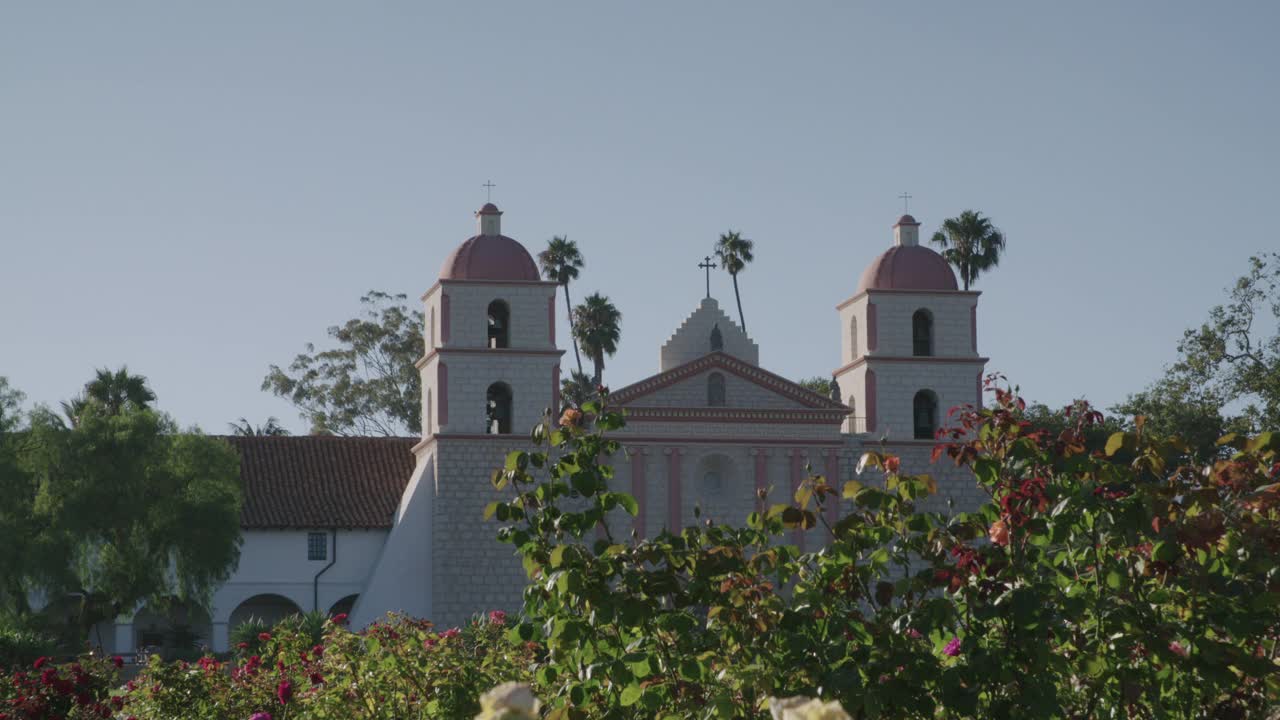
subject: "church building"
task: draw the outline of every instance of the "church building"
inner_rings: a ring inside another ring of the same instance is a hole
[[[250,616],[269,621],[296,611],[348,612],[353,627],[362,627],[393,611],[430,619],[445,628],[492,609],[518,610],[526,577],[511,547],[496,541],[497,524],[481,519],[484,506],[511,493],[493,490],[489,476],[513,449],[529,449],[528,432],[559,399],[563,352],[556,341],[557,284],[541,278],[533,257],[521,243],[501,233],[502,212],[490,202],[476,213],[478,229],[445,259],[438,278],[424,294],[426,354],[417,363],[422,385],[421,438],[261,437],[228,438],[241,453],[245,491],[242,557],[237,571],[215,595],[209,616],[194,612],[189,624],[215,651],[228,648],[230,631]],[[700,301],[659,350],[657,373],[610,392],[610,403],[626,412],[627,426],[616,433],[625,450],[613,459],[616,486],[637,498],[640,513],[616,519],[643,537],[691,523],[698,507],[702,518],[738,524],[759,507],[787,501],[810,470],[839,484],[854,477],[857,461],[868,448],[900,455],[905,472],[930,472],[941,490],[930,502],[972,507],[984,498],[969,475],[945,463],[929,465],[935,432],[952,406],[980,403],[984,365],[977,346],[977,292],[958,290],[955,274],[940,254],[920,244],[918,221],[905,214],[892,226],[892,243],[857,277],[851,272],[847,298],[833,298],[840,328],[834,398],[817,394],[760,366],[758,346],[710,296]],[[144,609],[102,629],[118,653],[160,640],[162,620]],[[821,548],[826,530],[820,527],[791,536],[802,549]],[[850,508],[833,505],[830,520]]]

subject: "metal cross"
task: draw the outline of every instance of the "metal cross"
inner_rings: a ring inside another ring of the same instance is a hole
[[[710,299],[709,284],[710,270],[718,267],[710,261],[710,257],[706,256],[703,263],[699,263],[698,267],[705,269],[706,279],[706,297]]]
[[[908,202],[913,196],[905,192],[901,195],[897,197],[904,200],[904,214],[908,214]]]
[[[486,187],[487,195],[487,202],[491,201],[491,192],[492,188],[497,186],[488,180],[481,186]]]

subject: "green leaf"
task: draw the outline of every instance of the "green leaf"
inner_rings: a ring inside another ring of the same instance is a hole
[[[552,568],[559,568],[563,563],[565,553],[568,547],[567,545],[559,545],[551,553],[549,561]]]
[[[624,493],[617,493],[613,495],[617,501],[630,516],[634,517],[638,515],[638,503],[635,498],[628,494]]]
[[[1151,558],[1155,561],[1170,563],[1176,561],[1179,555],[1177,544],[1166,541],[1161,541],[1154,545],[1151,552]]]
[[[1109,437],[1105,447],[1105,455],[1112,456],[1124,446],[1126,441],[1126,432],[1115,432]]]
[[[487,520],[491,519],[494,515],[498,507],[501,503],[496,501],[488,503],[484,509],[483,519]]]
[[[842,499],[851,500],[864,488],[863,484],[855,480],[850,480],[843,485],[842,494]]]
[[[631,684],[623,689],[620,700],[621,706],[628,707],[634,704],[640,699],[643,694],[643,689],[637,684]]]

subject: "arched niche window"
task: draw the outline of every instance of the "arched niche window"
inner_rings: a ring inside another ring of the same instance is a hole
[[[512,430],[512,392],[510,387],[504,383],[498,382],[489,386],[486,395],[486,434],[510,434]]]
[[[914,437],[918,439],[934,439],[937,426],[937,399],[935,394],[928,390],[920,390],[913,398],[913,415]]]
[[[859,353],[858,323],[856,317],[852,317],[850,323],[850,337],[851,359],[855,361],[858,357]]]
[[[726,403],[726,395],[725,378],[720,372],[714,372],[709,375],[707,383],[707,400],[708,406],[715,407],[723,407]]]
[[[508,305],[500,300],[494,300],[489,304],[487,312],[487,335],[489,348],[509,348],[509,327],[510,313]]]
[[[723,351],[724,345],[722,334],[717,323],[711,331],[709,340],[711,352]]]
[[[928,310],[920,309],[915,312],[912,317],[912,330],[913,356],[933,356],[933,319]]]
[[[710,470],[704,474],[701,480],[700,493],[703,497],[721,495],[723,488],[723,482],[721,474],[718,470]]]

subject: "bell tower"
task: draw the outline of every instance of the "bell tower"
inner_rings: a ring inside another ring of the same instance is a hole
[[[560,350],[555,345],[555,302],[557,283],[542,280],[532,256],[519,242],[501,234],[501,211],[490,202],[476,212],[477,234],[463,242],[445,261],[437,283],[424,295],[426,355],[417,363],[422,379],[422,425],[424,441],[433,437],[525,434],[541,417],[546,409],[558,406]]]
[[[903,215],[893,227],[894,243],[865,269],[855,295],[839,305],[842,333],[842,365],[833,373],[841,393],[840,400],[852,409],[843,431],[847,433],[874,433],[892,441],[933,443],[935,431],[945,423],[946,413],[954,406],[981,403],[981,382],[986,360],[977,353],[977,303],[980,292],[959,290],[952,267],[937,252],[919,244],[919,223],[910,215]]]

